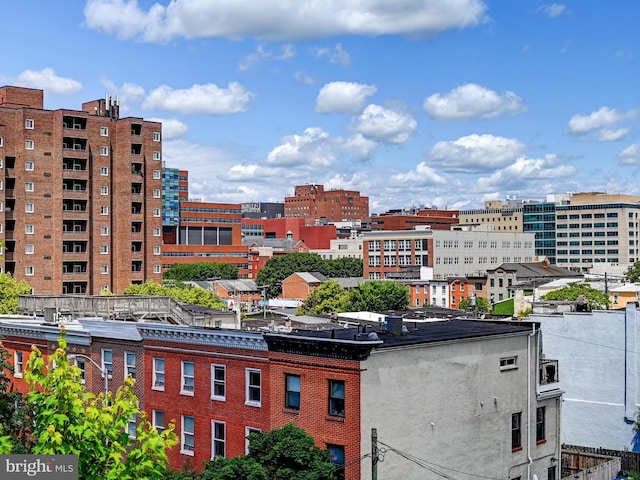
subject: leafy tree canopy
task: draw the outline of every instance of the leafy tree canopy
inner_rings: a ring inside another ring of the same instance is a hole
[[[408,307],[410,299],[408,287],[404,285],[391,281],[385,281],[376,280],[363,283],[357,288],[349,291],[347,311],[378,311],[404,309]]]
[[[168,296],[178,302],[188,303],[194,305],[198,305],[222,310],[225,309],[225,305],[218,296],[213,293],[198,287],[180,284],[170,287],[163,286],[152,280],[149,280],[142,284],[133,284],[123,291],[124,295],[141,295]]]
[[[163,278],[168,279],[172,279],[178,281],[202,281],[210,279],[216,279],[233,280],[238,278],[238,267],[232,264],[208,262],[200,262],[191,264],[174,264],[163,274]]]
[[[361,259],[349,257],[343,257],[337,259],[327,260],[323,260],[325,267],[325,271],[321,271],[324,275],[330,278],[363,277],[363,264]]]
[[[542,300],[575,301],[582,295],[588,300],[589,308],[592,309],[601,309],[606,307],[609,303],[609,299],[606,294],[596,289],[592,288],[588,282],[571,282],[565,287],[548,293],[542,296]]]
[[[18,295],[26,295],[31,293],[31,287],[25,280],[17,281],[8,273],[0,273],[0,314],[16,314],[18,309]]]
[[[635,283],[640,281],[640,261],[637,261],[627,269],[624,274],[624,282]]]
[[[326,281],[308,295],[302,306],[296,314],[303,315],[311,315],[326,314],[334,312],[346,312],[349,296],[348,292],[339,285],[337,281]]]
[[[67,344],[63,331],[57,347],[46,363],[39,349],[34,347],[25,368],[25,379],[30,387],[29,402],[33,407],[33,415],[30,419],[33,430],[34,443],[29,453],[45,455],[58,454],[76,454],[79,460],[79,478],[90,479],[161,479],[165,472],[168,459],[165,451],[178,443],[172,424],[160,434],[150,423],[140,409],[133,388],[134,381],[130,379],[114,393],[96,395],[86,391],[80,382],[81,370],[69,363],[67,355]],[[130,437],[128,430],[129,420],[135,415],[139,420],[135,438]],[[0,448],[6,444],[6,439],[0,442]]]
[[[332,457],[331,453],[316,446],[312,437],[292,424],[287,424],[281,428],[268,432],[250,433],[249,438],[249,453],[247,457],[237,457],[233,459],[217,458],[205,464],[205,471],[199,476],[197,480],[235,480],[239,479],[258,480],[314,480],[331,479],[336,466],[331,462]]]
[[[476,296],[475,301],[475,306],[478,312],[487,313],[491,312],[492,308],[491,303],[487,299],[480,297]],[[466,310],[472,307],[472,303],[471,299],[466,298],[461,300],[459,306],[459,310]]]
[[[31,426],[28,418],[32,417],[31,407],[26,402],[26,398],[18,392],[13,390],[10,377],[1,373],[2,372],[8,372],[13,373],[13,367],[9,361],[10,355],[9,353],[0,342],[0,436],[5,435],[5,447],[0,446],[0,452],[7,451],[7,446],[13,454],[28,453],[30,448],[32,439]]]

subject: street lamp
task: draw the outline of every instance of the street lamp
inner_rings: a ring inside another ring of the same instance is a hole
[[[68,355],[68,360],[74,360],[79,357],[88,360],[92,364],[100,371],[102,376],[104,379],[104,387],[105,399],[109,390],[108,383],[108,379],[109,375],[106,367],[100,365],[96,362],[90,357],[86,355],[82,354],[72,354]]]

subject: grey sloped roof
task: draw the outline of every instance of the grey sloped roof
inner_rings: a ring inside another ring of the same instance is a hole
[[[364,283],[364,279],[361,277],[336,277],[334,278],[330,278],[327,280],[336,281],[343,289],[351,289],[356,288],[360,285]]]
[[[308,283],[321,283],[327,280],[327,277],[322,274],[318,272],[295,272],[289,276],[295,275],[299,276],[303,280]]]
[[[561,278],[582,278],[583,274],[572,271],[568,269],[542,263],[504,263],[495,269],[489,270],[487,272],[494,272],[497,270],[502,269],[508,271],[514,271],[517,278],[534,278],[538,277]]]
[[[138,330],[138,322],[131,322],[115,321],[99,319],[79,319],[78,323],[82,326],[82,330],[89,332],[92,337],[118,339],[122,340],[139,341],[143,339]]]
[[[215,282],[229,292],[257,292],[259,291],[255,281],[246,279],[241,279],[237,280],[220,280]]]

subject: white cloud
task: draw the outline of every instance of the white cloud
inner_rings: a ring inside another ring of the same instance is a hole
[[[281,47],[279,53],[275,53],[264,45],[258,45],[255,52],[247,56],[242,63],[238,67],[240,71],[245,71],[261,61],[272,60],[284,61],[295,57],[296,53],[295,47],[289,43]]]
[[[181,137],[188,131],[188,126],[184,123],[176,119],[147,118],[150,121],[154,121],[162,123],[162,137],[164,141]]]
[[[358,133],[350,137],[344,138],[339,137],[336,143],[339,148],[355,161],[364,162],[368,161],[372,152],[378,145],[378,143],[372,140],[366,138]]]
[[[378,89],[373,85],[369,85],[351,82],[336,81],[325,84],[320,90],[318,94],[316,106],[316,112],[323,113],[336,113],[355,114],[361,111],[367,98],[375,93]]]
[[[573,176],[578,171],[573,165],[559,165],[556,156],[550,154],[541,159],[533,159],[524,157],[520,157],[512,164],[495,172],[491,175],[487,177],[482,177],[478,179],[476,185],[479,190],[483,192],[491,192],[500,191],[504,192],[513,191],[517,191],[526,187],[533,190],[535,185],[541,182]],[[541,191],[545,192],[544,188]]]
[[[542,12],[550,18],[555,18],[561,15],[567,11],[566,5],[560,4],[547,4],[540,6],[537,10]]]
[[[339,64],[345,66],[349,64],[351,60],[350,55],[345,51],[340,43],[337,43],[334,48],[334,51],[326,47],[315,47],[311,49],[312,52],[316,59],[328,58],[329,62],[335,64]]]
[[[88,0],[84,10],[85,23],[88,27],[116,35],[120,38],[136,38],[149,42],[166,42],[175,37],[195,38],[210,37],[237,39],[249,37],[275,41],[288,41],[349,35],[373,36],[394,34],[407,35],[428,35],[451,29],[458,29],[480,24],[488,21],[486,14],[487,7],[482,0],[405,0],[399,3],[388,0],[326,0],[322,2],[284,2],[280,0],[220,0],[213,2],[206,0],[173,0],[166,6],[155,3],[147,10],[139,5],[137,0]]]
[[[620,152],[618,154],[620,161],[619,163],[623,165],[636,165],[640,164],[640,143],[636,143],[626,147]]]
[[[52,68],[45,68],[41,70],[26,70],[19,74],[16,80],[16,84],[20,86],[45,90],[46,94],[61,95],[70,95],[79,92],[82,88],[82,84],[75,80],[68,78],[58,76]]]
[[[494,91],[473,83],[469,83],[455,88],[446,94],[433,94],[424,101],[423,107],[427,114],[437,120],[464,120],[474,118],[493,118],[505,114],[515,114],[523,112],[526,108],[521,98],[511,91],[506,91],[501,95]]]
[[[392,182],[401,183],[410,183],[421,187],[430,186],[441,186],[449,184],[449,180],[445,177],[439,174],[432,168],[428,166],[425,162],[422,162],[417,165],[415,169],[409,172],[396,174],[391,177]]]
[[[314,85],[316,82],[316,77],[303,71],[296,71],[293,76],[294,80],[301,83],[308,85]]]
[[[307,128],[302,135],[292,135],[285,138],[283,143],[272,150],[268,155],[267,160],[267,164],[272,166],[287,167],[296,166],[302,163],[306,166],[318,166],[327,167],[334,163],[336,159],[328,133],[317,127]]]
[[[638,110],[631,110],[627,112],[621,112],[613,108],[603,106],[599,110],[595,111],[588,115],[575,115],[570,119],[566,132],[576,136],[583,140],[593,139],[604,142],[611,141],[616,141],[625,137],[630,130],[627,128],[621,128],[613,129],[611,128],[624,121],[634,118],[638,115]]]
[[[369,104],[361,115],[353,119],[351,126],[352,130],[360,133],[367,137],[382,143],[388,143],[397,144],[407,142],[415,131],[417,127],[417,121],[409,114],[399,110],[390,109],[374,104]]]
[[[459,172],[470,173],[488,171],[504,167],[512,162],[518,157],[524,153],[525,147],[519,140],[485,134],[481,135],[474,134],[452,141],[440,141],[426,155],[434,165],[440,166],[445,172]]]
[[[221,88],[213,84],[199,85],[197,84],[188,89],[174,89],[166,85],[162,85],[151,92],[143,103],[142,108],[148,110],[165,110],[185,114],[222,115],[243,112],[248,109],[250,101],[254,98],[254,94],[245,90],[241,84],[236,82],[230,82],[226,88]]]

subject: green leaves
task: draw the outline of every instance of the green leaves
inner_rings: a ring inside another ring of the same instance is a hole
[[[143,284],[132,284],[122,292],[126,295],[140,295],[169,296],[175,301],[208,307],[221,310],[226,309],[225,305],[217,295],[201,288],[180,284],[173,287],[166,287],[157,283],[152,280],[148,280]]]
[[[553,300],[576,301],[581,294],[587,299],[591,310],[605,308],[609,301],[608,295],[596,289],[592,288],[588,282],[577,283],[579,282],[573,282],[558,290],[552,291],[546,294],[541,298],[544,300]]]
[[[233,280],[238,278],[238,267],[234,265],[224,263],[204,262],[189,264],[174,264],[164,273],[163,278],[184,282],[185,281],[202,281],[213,278],[218,279]]]
[[[17,281],[8,273],[0,273],[0,314],[16,314],[18,307],[18,295],[26,295],[31,293],[31,287],[23,280]]]

